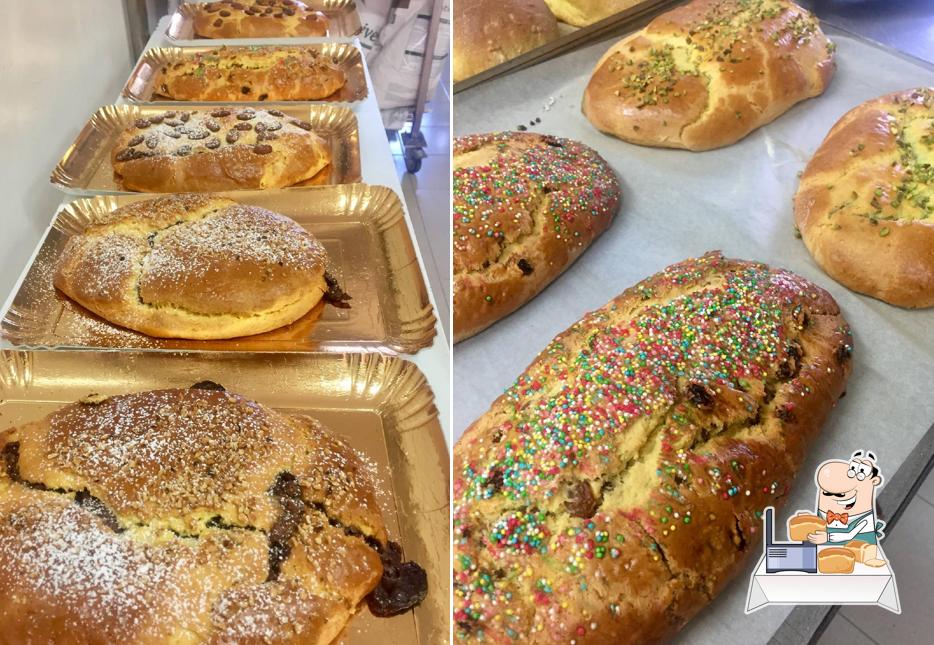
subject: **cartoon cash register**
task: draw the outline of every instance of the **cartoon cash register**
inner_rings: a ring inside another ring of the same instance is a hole
[[[822,545],[830,543],[859,551],[858,561],[873,567],[882,567],[886,561],[878,557],[878,542],[884,535],[883,529],[885,523],[876,519],[875,506],[875,495],[883,480],[873,452],[860,450],[853,453],[849,460],[827,460],[820,465],[815,474],[817,489],[817,515],[827,524],[807,533],[807,540],[812,543]],[[806,512],[799,511],[798,518]]]

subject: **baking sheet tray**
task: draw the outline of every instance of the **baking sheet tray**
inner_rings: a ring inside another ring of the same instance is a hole
[[[305,4],[310,8],[320,11],[326,15],[330,22],[328,31],[325,37],[316,40],[340,38],[351,38],[356,35],[362,30],[362,26],[357,9],[355,0],[305,0]],[[211,39],[203,38],[194,33],[193,14],[190,5],[195,3],[182,3],[170,18],[166,36],[179,44],[184,44],[213,42],[220,43],[223,39]],[[248,39],[257,43],[268,39]]]
[[[0,324],[0,337],[12,346],[134,348],[227,351],[361,351],[413,353],[431,344],[435,331],[435,318],[398,196],[388,187],[356,185],[269,191],[239,191],[219,194],[243,203],[259,206],[287,215],[311,232],[325,247],[329,256],[329,271],[352,297],[349,308],[338,308],[321,302],[302,318],[288,326],[261,334],[237,339],[212,341],[155,338],[113,325],[73,302],[51,285],[55,264],[68,238],[121,205],[154,197],[150,195],[101,196],[79,199],[60,207]]]
[[[855,335],[854,368],[845,398],[839,402],[809,454],[785,509],[814,508],[813,472],[822,459],[847,457],[857,449],[873,449],[880,457],[882,473],[894,474],[934,421],[934,334],[934,309],[915,311],[900,309],[849,291],[821,272],[794,231],[791,201],[797,186],[797,176],[837,119],[857,104],[890,91],[934,83],[933,68],[829,27],[827,34],[838,44],[836,75],[825,95],[804,102],[732,147],[701,153],[634,146],[600,133],[580,114],[580,101],[593,65],[619,36],[473,88],[458,95],[454,130],[457,135],[527,126],[532,131],[570,137],[592,146],[610,162],[621,178],[624,199],[616,221],[568,271],[522,309],[478,335],[455,346],[453,391],[457,393],[453,427],[456,438],[497,397],[557,333],[629,286],[672,263],[720,248],[729,256],[763,261],[798,272],[834,294]],[[747,617],[743,613],[749,576],[758,552],[731,585],[681,633],[678,642],[729,645],[769,639],[793,608],[769,607]],[[898,577],[898,553],[890,554]]]
[[[675,5],[680,3],[684,0],[642,0],[628,8],[585,27],[578,27],[558,21],[560,37],[523,54],[454,84],[453,89],[455,94],[488,80],[544,61],[563,54],[595,40],[601,40],[611,33],[618,33],[622,30],[635,30],[647,24],[651,19]]]
[[[92,115],[52,172],[50,179],[54,185],[67,193],[81,195],[104,193],[129,193],[115,182],[110,156],[119,134],[137,119],[165,112],[169,107],[165,105],[109,105],[100,108]],[[324,138],[331,152],[330,175],[324,183],[341,184],[360,182],[361,174],[358,123],[353,112],[346,107],[336,105],[269,103],[264,105],[265,109],[276,108],[289,116],[309,122],[313,131]],[[217,109],[216,104],[186,103],[183,108],[187,111],[211,111]],[[246,107],[233,105],[233,110]]]
[[[203,47],[174,47],[149,49],[143,53],[122,91],[122,96],[133,103],[162,102],[178,102],[175,99],[159,94],[159,86],[163,67],[218,49],[216,46]],[[318,50],[323,58],[330,60],[344,72],[346,81],[343,87],[332,95],[314,101],[351,103],[365,99],[368,91],[360,50],[352,44],[344,43],[329,43],[300,46],[276,46],[277,49],[295,50],[308,49]],[[266,103],[261,101],[236,101],[237,104],[260,106]],[[233,50],[247,50],[253,48],[246,46],[227,46]],[[222,102],[202,101],[213,104]]]
[[[37,420],[55,409],[93,393],[114,394],[169,387],[185,387],[202,380],[213,380],[238,393],[284,412],[308,413],[369,458],[379,483],[378,498],[390,538],[401,543],[406,557],[419,563],[428,573],[429,591],[424,602],[413,611],[390,619],[376,618],[364,607],[350,623],[339,642],[349,645],[382,645],[386,643],[429,645],[448,642],[448,582],[449,578],[448,457],[431,390],[418,367],[401,359],[376,355],[219,354],[174,354],[143,352],[36,352],[7,350],[0,352],[0,429]]]

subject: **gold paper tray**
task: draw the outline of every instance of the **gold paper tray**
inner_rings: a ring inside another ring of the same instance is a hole
[[[416,561],[428,572],[428,596],[414,611],[389,619],[376,618],[364,607],[345,629],[340,642],[346,645],[381,645],[385,643],[431,645],[449,642],[449,530],[448,507],[449,473],[448,456],[432,393],[422,373],[412,364],[398,358],[375,355],[219,354],[194,353],[25,351],[8,350],[0,352],[0,429],[37,420],[63,405],[94,393],[109,395],[160,388],[185,387],[202,380],[213,380],[238,393],[282,411],[306,413],[321,420],[331,430],[366,455],[375,466],[380,492],[378,497],[390,537],[402,545],[406,558]]]
[[[331,273],[352,297],[349,310],[321,303],[293,324],[262,334],[235,339],[209,341],[155,338],[116,326],[98,317],[57,291],[51,283],[55,264],[68,237],[81,231],[114,208],[154,196],[150,195],[101,196],[79,199],[64,206],[57,214],[0,325],[0,337],[16,347],[100,347],[174,350],[249,351],[360,351],[386,353],[412,353],[431,344],[435,331],[435,318],[398,196],[388,187],[357,185],[266,191],[239,191],[220,194],[242,203],[259,206],[287,215],[311,232],[328,250]]]
[[[183,48],[174,47],[150,49],[146,51],[131,74],[122,92],[122,96],[133,102],[174,102],[178,100],[158,94],[158,89],[162,68],[195,56],[218,49],[217,47],[195,47]],[[338,102],[354,102],[362,100],[367,96],[367,85],[360,50],[348,43],[329,43],[323,44],[296,46],[271,46],[277,49],[293,50],[308,49],[319,50],[323,57],[332,61],[345,73],[346,84],[338,91],[328,97],[317,101]],[[237,101],[238,104],[263,105],[258,101]],[[228,49],[237,50],[251,49],[246,46],[228,46]]]
[[[305,4],[310,8],[318,10],[325,14],[330,22],[328,32],[325,37],[329,38],[352,37],[358,34],[363,28],[357,10],[355,0],[304,0]],[[211,41],[195,34],[191,3],[182,3],[171,17],[166,33],[171,40],[186,41],[190,40]]]
[[[71,194],[84,195],[91,193],[129,193],[115,182],[111,158],[111,152],[120,133],[137,119],[165,112],[168,106],[142,105],[109,105],[100,108],[92,115],[51,174],[50,180],[54,185]],[[343,184],[360,182],[361,173],[358,124],[354,113],[346,107],[331,105],[268,103],[265,107],[278,109],[289,116],[309,122],[313,131],[325,138],[331,153],[331,174],[326,184]],[[186,111],[212,111],[217,109],[216,105],[192,103],[184,105]],[[243,109],[236,106],[232,109]]]

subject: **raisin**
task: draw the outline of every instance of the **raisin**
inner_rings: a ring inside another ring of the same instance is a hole
[[[213,137],[204,144],[206,148],[211,149],[215,149],[219,148],[221,144],[220,140],[216,137]]]
[[[517,265],[520,270],[525,277],[533,273],[533,268],[531,264],[527,260],[523,258],[518,261]]]
[[[568,513],[575,517],[587,519],[593,517],[600,505],[601,500],[594,496],[591,486],[587,481],[580,480],[570,487],[568,498],[564,502],[564,506]]]
[[[689,401],[700,408],[708,408],[712,407],[714,400],[714,392],[705,384],[697,382],[692,382],[688,384],[687,390]]]
[[[347,301],[353,298],[342,289],[337,280],[330,273],[325,272],[324,276],[327,287],[327,291],[324,296],[324,301],[338,308],[351,308]]]
[[[142,143],[144,139],[144,135],[136,135],[127,142],[128,147],[133,147]]]
[[[213,381],[207,380],[203,380],[205,381],[200,381],[190,386],[189,389],[196,389],[212,391],[220,391],[222,392],[227,390],[223,386]]]
[[[205,127],[212,132],[218,132],[221,128],[220,124],[216,121],[212,119],[207,119],[205,122]]]
[[[148,119],[140,118],[142,119],[137,119],[134,123],[135,126],[140,129],[144,129],[150,127],[151,123]]]
[[[242,123],[238,123],[234,126],[236,130],[241,131],[248,131],[252,129],[253,128],[252,124],[244,122]]]
[[[311,124],[305,121],[297,120],[292,120],[290,123],[304,130],[309,131],[312,129]]]
[[[258,144],[253,147],[254,153],[258,154],[263,155],[271,153],[273,149],[271,145],[263,143],[265,144]]]
[[[231,110],[227,109],[219,109],[211,112],[211,116],[218,118],[229,116],[231,114]]]
[[[403,562],[401,546],[391,541],[380,553],[383,564],[383,575],[378,585],[367,597],[367,603],[371,612],[378,617],[392,617],[403,613],[420,604],[427,594],[427,575],[424,569],[414,562]]]
[[[175,154],[178,156],[185,156],[189,155],[192,151],[192,147],[186,144],[179,147]]]

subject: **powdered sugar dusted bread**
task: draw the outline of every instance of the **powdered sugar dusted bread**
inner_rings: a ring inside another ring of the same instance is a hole
[[[461,643],[641,643],[665,641],[711,600],[742,567],[747,555],[761,553],[761,509],[784,501],[809,445],[844,389],[850,369],[851,338],[845,321],[831,295],[790,272],[713,253],[669,267],[627,290],[556,337],[487,412],[468,428],[454,449],[454,630]]]
[[[119,135],[110,156],[116,180],[125,190],[143,192],[170,192],[281,188],[311,179],[330,163],[330,152],[323,138],[313,131],[310,123],[289,117],[277,109],[257,110],[248,107],[240,109],[220,108],[198,111],[170,111],[141,118]]]
[[[55,287],[86,308],[113,323],[157,337],[201,339],[231,338],[272,330],[295,321],[311,310],[330,289],[325,278],[326,252],[313,236],[291,219],[259,207],[241,205],[228,199],[202,194],[182,194],[138,202],[119,208],[68,240],[58,260],[53,280]]]
[[[301,36],[312,37],[328,35],[329,20],[322,12],[309,8],[306,3],[298,0],[217,0],[204,3],[186,3],[185,10],[193,14],[195,31],[199,37],[216,39],[231,38],[267,38]]]
[[[361,603],[382,582],[389,545],[369,467],[362,457],[308,416],[285,415],[206,382],[192,388],[151,391],[70,404],[39,421],[0,432],[0,617],[4,643],[199,643],[246,642],[328,644],[335,639]]]

